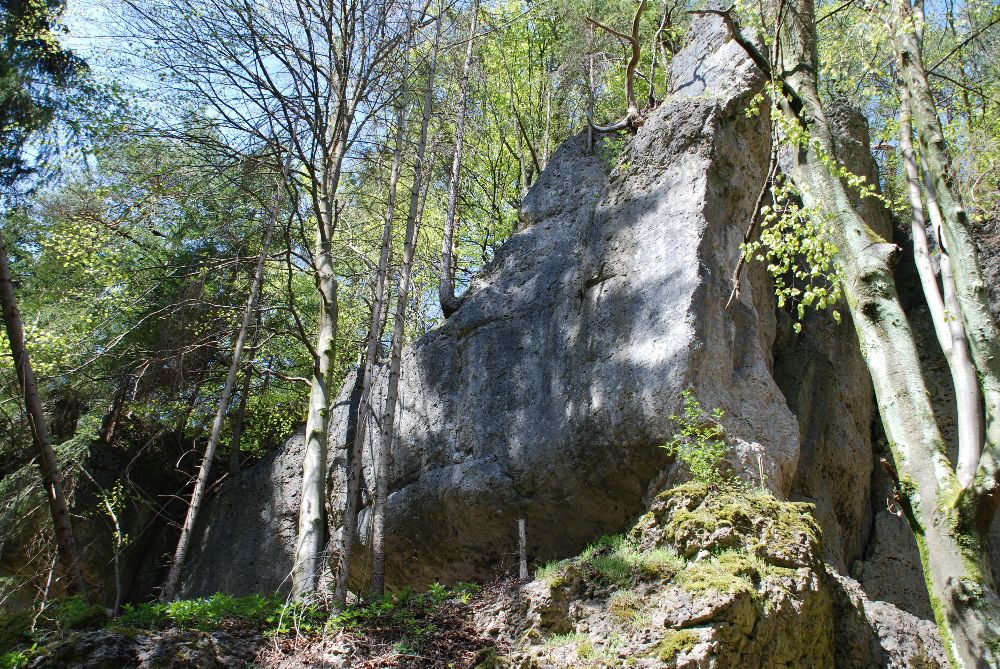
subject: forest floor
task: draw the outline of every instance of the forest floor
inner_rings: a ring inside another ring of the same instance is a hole
[[[77,598],[53,602],[42,612],[22,612],[0,618],[0,669],[84,669],[92,666],[149,667],[211,667],[249,669],[310,667],[371,669],[388,667],[442,669],[469,668],[484,665],[501,649],[475,626],[475,613],[495,600],[494,594],[509,589],[514,582],[504,581],[482,587],[464,583],[454,589],[434,584],[426,594],[404,593],[354,605],[337,614],[321,605],[289,604],[279,598],[214,596],[209,598],[126,606],[121,615],[111,619],[102,607],[86,606]]]

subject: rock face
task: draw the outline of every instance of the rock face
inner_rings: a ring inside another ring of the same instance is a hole
[[[30,662],[29,669],[118,669],[127,667],[138,669],[243,669],[251,665],[257,654],[261,639],[250,640],[220,632],[209,633],[190,630],[169,629],[161,632],[122,633],[105,630],[76,634],[46,647],[43,654]]]
[[[301,470],[303,439],[300,433],[263,461],[225,484],[218,493],[208,498],[199,517],[181,587],[182,597],[206,596],[219,592],[240,595],[288,590],[297,530],[299,499],[301,492]]]
[[[768,484],[783,495],[789,492],[798,457],[798,427],[770,373],[775,323],[773,299],[766,281],[753,273],[743,278],[741,298],[725,310],[740,241],[763,180],[768,158],[766,127],[760,119],[748,119],[744,110],[761,77],[739,46],[727,39],[720,23],[708,19],[672,66],[673,94],[653,112],[620,158],[605,149],[587,156],[582,136],[564,142],[523,202],[524,229],[509,240],[474,284],[458,313],[404,351],[396,436],[391,449],[387,580],[391,588],[440,580],[477,579],[496,573],[516,553],[516,519],[526,517],[530,555],[541,559],[574,553],[593,537],[624,529],[661,485],[670,463],[660,447],[674,431],[668,417],[678,408],[681,391],[691,387],[705,406],[725,409],[724,423],[741,470],[757,472],[760,452]],[[331,417],[335,443],[344,444],[350,412],[341,409]],[[332,503],[335,518],[344,493],[335,484]],[[384,394],[384,379],[378,379],[373,395]],[[609,177],[607,162],[618,162]]]
[[[820,568],[792,591],[826,598],[853,632],[831,631],[838,639],[858,637],[836,661],[838,666],[904,666],[923,652],[915,637],[938,644],[933,626],[917,624],[929,614],[918,568],[885,505],[886,492],[872,457],[875,411],[869,377],[848,319],[837,325],[825,314],[809,314],[802,334],[793,333],[789,319],[776,311],[768,278],[755,263],[745,268],[737,301],[725,308],[742,237],[764,178],[769,153],[766,121],[743,113],[762,81],[759,74],[715,17],[696,19],[691,44],[672,61],[672,90],[619,155],[607,144],[588,154],[583,136],[562,144],[523,202],[522,226],[471,286],[462,306],[452,317],[404,350],[396,433],[391,448],[387,582],[390,588],[489,578],[516,565],[517,519],[527,519],[529,556],[536,563],[577,553],[594,537],[623,531],[653,503],[655,493],[687,477],[659,448],[675,431],[668,417],[679,408],[681,391],[691,388],[706,408],[722,408],[736,468],[754,479],[762,467],[766,485],[780,497],[810,502],[825,540],[812,548],[835,570],[861,579],[871,600],[848,578],[829,584]],[[293,440],[283,451],[221,487],[205,510],[185,580],[186,595],[281,589],[290,570],[299,493],[300,441]],[[355,380],[350,378],[332,411],[328,514],[332,540],[341,524],[344,495],[342,474],[350,425],[356,413]],[[846,167],[877,182],[863,117],[847,108],[831,104],[829,116],[853,162]],[[892,236],[889,219],[868,201],[866,215],[888,239]],[[378,372],[374,389],[376,407],[385,400],[385,371]],[[352,566],[355,582],[365,578],[365,545]],[[367,483],[375,457],[370,443],[363,456]],[[901,573],[913,596],[890,584]],[[362,543],[367,540],[369,508],[361,516]]]
[[[759,452],[767,484],[778,493],[813,502],[826,539],[825,559],[845,570],[861,552],[870,529],[871,391],[850,325],[815,315],[797,337],[784,319],[779,330],[769,281],[755,263],[742,274],[739,298],[725,310],[740,241],[764,177],[769,152],[765,121],[747,118],[743,111],[762,79],[716,18],[696,20],[691,44],[672,60],[673,94],[654,111],[621,156],[602,146],[589,156],[582,136],[564,142],[523,202],[523,225],[472,285],[460,311],[404,351],[397,434],[392,446],[388,579],[390,587],[489,577],[515,564],[517,518],[527,519],[530,557],[540,560],[572,554],[595,536],[621,530],[642,511],[665,482],[683,479],[659,446],[670,438],[681,391],[691,387],[706,408],[722,407],[738,470],[757,476]],[[206,508],[185,581],[185,594],[278,589],[290,570],[297,509],[298,440],[285,451],[222,486]],[[342,472],[354,381],[349,378],[333,412],[329,515],[332,534],[339,528],[343,504]],[[867,146],[863,123],[846,111],[840,115],[846,140]],[[385,393],[384,369],[375,385],[376,404]],[[367,482],[374,457],[370,444],[364,458]]]
[[[534,581],[515,584],[479,611],[477,623],[510,650],[491,666],[550,669],[569,666],[633,666],[654,669],[810,667],[848,669],[939,668],[948,664],[932,623],[922,621],[886,603],[869,601],[856,582],[828,571],[823,563],[820,531],[809,504],[782,502],[758,490],[713,491],[692,482],[661,493],[626,538],[594,544],[579,556],[545,568]]]
[[[516,563],[517,519],[526,517],[530,557],[541,560],[576,553],[593,537],[625,529],[672,474],[670,459],[661,448],[675,429],[668,418],[679,407],[681,391],[691,387],[706,408],[721,407],[738,469],[756,474],[762,465],[768,485],[781,495],[789,494],[798,458],[799,427],[772,375],[775,308],[769,283],[757,267],[744,272],[739,299],[725,309],[742,236],[764,178],[769,152],[765,120],[748,118],[743,111],[761,83],[760,74],[716,18],[698,20],[690,46],[675,57],[672,67],[673,93],[651,115],[620,157],[606,146],[588,155],[583,137],[570,138],[557,151],[522,205],[523,230],[514,235],[475,281],[457,314],[404,350],[396,433],[391,452],[387,580],[389,587],[487,578]],[[273,545],[255,529],[268,517],[290,518],[296,511],[290,452],[222,487],[208,508],[186,580],[189,595],[235,585],[234,592],[278,587],[291,568],[289,550],[261,553],[256,544]],[[349,378],[331,418],[330,528],[336,534],[344,498],[341,476],[354,382]],[[383,373],[372,391],[377,405],[386,392]],[[233,550],[231,528],[251,535]],[[267,509],[245,508],[262,493]],[[364,456],[367,482],[373,457],[370,444]],[[233,574],[220,585],[212,573]],[[368,521],[368,508],[362,511],[362,536]]]

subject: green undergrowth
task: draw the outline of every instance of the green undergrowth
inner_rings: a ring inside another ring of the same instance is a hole
[[[26,665],[37,649],[49,640],[69,631],[96,629],[102,626],[107,620],[107,612],[102,607],[85,603],[79,596],[53,600],[35,609],[0,615],[0,669],[18,669]]]
[[[121,615],[114,618],[101,606],[85,604],[81,597],[52,601],[40,614],[37,610],[21,611],[0,617],[0,669],[20,669],[49,642],[70,633],[103,628],[125,635],[134,635],[170,628],[194,630],[203,632],[224,631],[235,633],[260,634],[266,637],[308,636],[332,630],[363,630],[368,627],[392,628],[398,632],[400,653],[405,654],[435,629],[427,617],[449,601],[466,605],[479,586],[461,583],[452,589],[436,583],[425,593],[407,592],[364,601],[337,612],[317,603],[291,602],[280,596],[251,595],[239,597],[218,593],[209,597],[174,601],[169,603],[153,602],[124,605]]]

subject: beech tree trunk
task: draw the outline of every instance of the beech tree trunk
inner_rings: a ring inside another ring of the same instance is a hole
[[[910,518],[923,562],[925,579],[937,622],[954,664],[963,667],[1000,666],[1000,651],[994,642],[1000,635],[1000,603],[989,565],[989,554],[983,537],[974,527],[968,509],[956,505],[961,488],[935,421],[913,334],[898,298],[892,270],[897,247],[879,236],[862,218],[852,204],[846,185],[831,173],[829,161],[837,155],[817,89],[817,66],[814,6],[811,0],[792,0],[785,3],[785,19],[782,35],[782,78],[798,96],[801,110],[787,102],[782,109],[797,122],[808,119],[809,143],[791,148],[790,175],[808,206],[835,218],[829,234],[839,250],[837,260],[862,352],[873,381],[878,406],[898,473],[900,492],[908,498]]]
[[[238,333],[230,366],[206,447],[172,562],[161,595],[161,600],[166,602],[175,599],[193,530],[208,483],[212,465],[238,374],[247,333],[255,314],[257,301],[263,279],[264,267],[278,215],[279,196],[275,196],[269,216],[268,223],[243,316]]]
[[[439,299],[443,314],[447,319],[457,310],[461,303],[455,294],[455,277],[453,256],[455,247],[455,234],[458,198],[460,189],[461,168],[468,100],[469,78],[472,60],[474,40],[478,25],[479,0],[474,0],[471,11],[472,17],[463,66],[460,90],[459,115],[457,121],[449,195],[442,244],[442,255],[439,284]]]
[[[310,597],[317,590],[322,563],[326,531],[325,514],[325,481],[327,472],[330,393],[336,352],[336,336],[338,316],[338,289],[332,253],[332,203],[329,210],[320,214],[320,218],[331,221],[330,226],[321,220],[317,234],[317,246],[314,256],[316,283],[321,302],[315,349],[314,365],[308,404],[303,462],[303,472],[297,538],[292,576],[292,594],[299,599]]]
[[[68,505],[60,480],[57,460],[52,445],[48,424],[27,350],[23,326],[12,284],[8,255],[3,237],[0,232],[0,305],[2,309],[5,327],[10,345],[17,379],[24,401],[33,442],[39,458],[39,468],[46,493],[56,541],[58,557],[66,578],[66,589],[68,593],[86,596],[86,589],[80,565],[79,553]]]
[[[919,0],[911,7],[910,0],[894,0],[893,7],[897,19],[893,36],[899,64],[899,75],[909,94],[913,121],[926,167],[925,176],[928,195],[936,198],[942,217],[942,241],[951,262],[957,299],[983,396],[985,413],[985,440],[973,480],[963,484],[963,495],[971,506],[977,507],[977,528],[985,534],[1000,501],[1000,465],[998,461],[1000,445],[1000,333],[991,311],[969,219],[953,184],[946,142],[931,92],[921,54],[923,2]]]
[[[411,189],[400,277],[394,321],[386,401],[382,421],[372,513],[372,556],[371,593],[376,596],[384,593],[385,569],[385,534],[388,485],[389,455],[393,438],[396,407],[398,395],[402,350],[411,273],[416,242],[421,188],[424,176],[423,172],[429,121],[433,104],[434,80],[438,57],[443,16],[443,2],[439,6],[435,26],[434,44],[428,69],[421,124],[414,165],[414,177]]]
[[[901,86],[900,135],[900,148],[907,180],[912,219],[911,232],[913,239],[915,262],[936,335],[949,366],[955,391],[958,435],[958,456],[957,477],[963,488],[971,483],[980,457],[983,437],[983,427],[978,380],[971,358],[952,271],[950,255],[946,249],[941,249],[940,260],[942,294],[931,265],[919,175],[912,143],[912,132],[908,90]],[[942,219],[932,188],[928,188],[927,204],[936,238],[943,239]]]

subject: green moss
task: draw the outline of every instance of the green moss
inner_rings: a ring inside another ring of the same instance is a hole
[[[652,508],[662,532],[656,542],[675,547],[681,556],[691,560],[703,551],[717,553],[731,549],[743,550],[777,566],[792,567],[812,565],[819,560],[821,535],[818,525],[812,517],[812,505],[778,500],[769,493],[759,489],[736,489],[712,491],[707,485],[689,482],[660,494]],[[638,531],[640,542],[643,530]]]
[[[745,591],[753,595],[756,591],[755,585],[760,581],[762,576],[748,555],[738,551],[727,551],[717,556],[691,563],[679,576],[679,582],[684,589],[693,594],[697,594],[709,591],[725,593]]]
[[[548,561],[535,571],[535,579],[543,582],[551,588],[561,587],[566,581],[566,570],[572,564],[572,560]]]
[[[686,563],[672,549],[660,547],[644,551],[634,540],[622,535],[602,537],[589,546],[575,558],[545,564],[536,571],[536,578],[551,588],[557,588],[582,580],[594,585],[625,587],[636,581],[663,580],[672,578]]]
[[[668,663],[674,661],[678,655],[693,648],[700,640],[699,634],[690,630],[677,630],[669,629],[663,638],[654,649],[654,654],[660,661]]]
[[[586,635],[576,632],[552,635],[545,640],[544,644],[546,647],[553,648],[579,644],[587,640]]]
[[[618,590],[611,597],[608,604],[608,608],[610,615],[620,621],[624,621],[631,620],[642,608],[642,599],[637,593],[631,590]]]
[[[500,655],[495,647],[490,647],[482,649],[478,652],[472,665],[472,669],[500,669],[504,666]]]
[[[931,572],[928,561],[928,551],[924,537],[919,531],[914,533],[917,544],[931,608],[941,636],[942,644],[945,648],[950,666],[960,667],[953,652],[954,643],[946,622],[947,618],[946,613],[935,593],[931,579]]]

